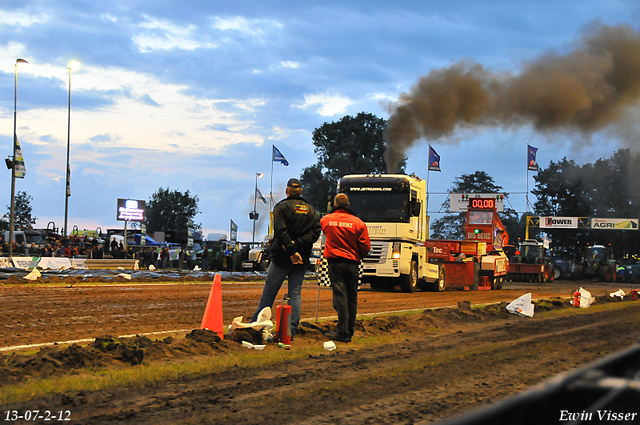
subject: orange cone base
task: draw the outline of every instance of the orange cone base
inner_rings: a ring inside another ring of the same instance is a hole
[[[224,340],[223,323],[222,301],[221,286],[221,278],[220,274],[215,274],[212,287],[206,306],[200,329],[208,329],[217,333],[220,338]]]

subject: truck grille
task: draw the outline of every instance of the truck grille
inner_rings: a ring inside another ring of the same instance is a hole
[[[371,242],[371,251],[370,255],[364,258],[363,261],[365,263],[373,263],[382,264],[386,262],[387,255],[389,243],[387,242]]]

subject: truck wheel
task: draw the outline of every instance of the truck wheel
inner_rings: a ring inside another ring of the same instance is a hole
[[[418,271],[417,262],[414,260],[411,261],[410,271],[409,275],[404,275],[400,277],[401,281],[400,285],[403,292],[412,293],[417,289],[418,281]]]
[[[560,268],[554,267],[553,270],[553,278],[554,280],[558,280],[561,279],[562,275],[562,272]]]
[[[378,281],[371,281],[370,284],[371,289],[374,290],[382,290],[386,289],[386,286],[382,283]]]
[[[442,292],[446,290],[446,276],[445,269],[444,265],[440,264],[438,266],[438,280],[431,285],[433,291],[438,292]]]
[[[501,277],[500,277],[497,285],[497,289],[499,290],[503,288],[504,280],[505,282],[505,277],[503,276]]]

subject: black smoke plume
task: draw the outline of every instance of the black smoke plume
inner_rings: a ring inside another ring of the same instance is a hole
[[[530,124],[538,131],[567,131],[579,133],[586,138],[593,132],[620,122],[629,106],[637,105],[640,95],[640,34],[627,25],[615,26],[595,26],[586,32],[573,51],[565,55],[549,53],[525,65],[519,75],[493,73],[477,63],[461,62],[445,69],[435,70],[423,77],[406,93],[401,94],[398,101],[389,105],[390,116],[384,135],[387,146],[385,157],[388,172],[394,172],[405,153],[420,138],[434,141],[451,136],[458,130],[490,126],[510,127]],[[620,135],[630,134],[623,129],[617,129]]]

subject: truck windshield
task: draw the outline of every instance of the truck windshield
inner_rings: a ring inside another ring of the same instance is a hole
[[[470,211],[469,216],[469,224],[482,225],[488,225],[492,224],[493,212],[489,211]]]
[[[26,235],[27,239],[27,242],[29,245],[33,243],[34,243],[37,245],[43,245],[44,243],[44,241],[41,235],[32,235],[28,234]]]
[[[367,193],[349,192],[350,209],[361,219],[365,222],[391,222],[408,223],[410,218],[409,203],[409,193],[385,193],[381,192],[375,193]]]

